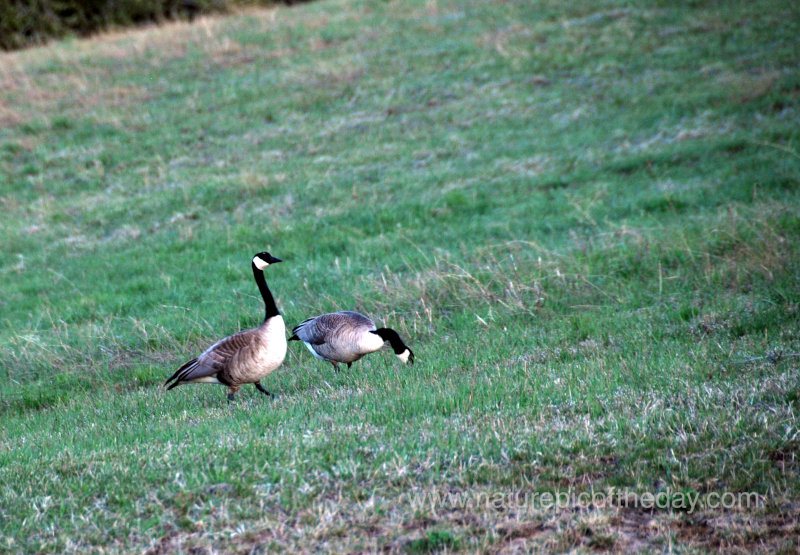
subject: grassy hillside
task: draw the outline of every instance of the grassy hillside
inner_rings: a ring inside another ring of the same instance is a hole
[[[793,551],[800,547],[800,125],[800,8],[789,2],[534,2],[332,0],[118,34],[0,56],[0,314],[0,551],[262,551],[276,549],[435,551],[572,550]],[[266,273],[288,325],[323,311],[354,308],[401,332],[417,355],[417,365],[404,368],[387,349],[338,373],[294,342],[283,366],[263,382],[278,398],[268,400],[248,386],[229,407],[222,387],[188,386],[164,393],[159,384],[179,365],[220,337],[258,323],[263,309],[250,269],[250,256],[265,249],[286,261]],[[630,506],[620,495],[697,500],[695,508]],[[751,492],[760,502],[716,508],[713,500]],[[571,494],[570,502],[553,508],[538,495]],[[603,494],[609,502],[581,503],[577,494]]]

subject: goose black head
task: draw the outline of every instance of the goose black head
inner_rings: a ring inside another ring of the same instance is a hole
[[[282,260],[273,256],[268,252],[264,251],[257,254],[253,257],[253,263],[256,268],[260,270],[263,270],[271,264],[282,262]]]
[[[407,347],[396,331],[390,328],[379,328],[369,332],[376,335],[389,342],[396,356],[403,362],[409,364],[413,364],[415,357],[413,351]]]

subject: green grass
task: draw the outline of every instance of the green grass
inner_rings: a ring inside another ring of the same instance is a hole
[[[402,552],[526,550],[776,551],[797,549],[800,483],[800,63],[798,7],[784,1],[647,3],[334,0],[68,42],[0,56],[0,241],[0,550],[31,552],[386,550]],[[417,365],[402,367],[387,349],[337,373],[294,343],[283,366],[263,382],[278,398],[266,399],[247,386],[229,408],[222,388],[189,385],[164,394],[159,385],[175,368],[221,336],[257,324],[263,309],[248,264],[253,253],[266,249],[286,261],[266,275],[289,326],[323,311],[354,308],[399,331],[416,353]],[[417,503],[423,494],[508,495],[568,492],[692,493],[705,504],[700,511],[648,510],[620,506],[541,508]],[[713,510],[706,503],[723,492],[758,492],[763,506]]]

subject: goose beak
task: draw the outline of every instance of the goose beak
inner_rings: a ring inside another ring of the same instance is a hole
[[[270,264],[283,262],[283,260],[272,256],[270,260],[269,261]]]

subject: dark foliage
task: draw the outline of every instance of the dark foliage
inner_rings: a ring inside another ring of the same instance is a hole
[[[192,19],[200,14],[226,11],[236,5],[267,5],[277,3],[292,4],[292,0],[92,0],[7,0],[0,2],[0,48],[7,50],[42,44],[50,40],[72,35],[83,36],[110,28],[137,25],[176,19]]]

